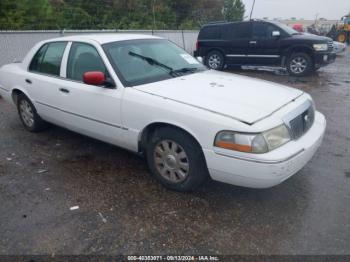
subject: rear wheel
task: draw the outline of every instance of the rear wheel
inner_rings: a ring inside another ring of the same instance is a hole
[[[297,76],[304,76],[309,74],[314,71],[314,64],[312,59],[309,54],[303,53],[293,53],[290,57],[287,63],[287,69],[290,75]]]
[[[42,130],[46,128],[47,127],[47,123],[43,120],[40,117],[31,101],[23,94],[19,94],[17,98],[17,107],[20,119],[26,129],[31,132],[37,132]]]
[[[223,70],[225,64],[224,57],[222,53],[218,51],[213,51],[209,53],[208,54],[206,57],[205,63],[210,69],[217,70]]]
[[[183,192],[195,190],[199,186],[204,183],[209,176],[202,150],[198,143],[188,134],[178,129],[170,127],[164,127],[155,131],[147,147],[147,152],[146,152],[148,164],[153,175],[161,184],[170,189]]]

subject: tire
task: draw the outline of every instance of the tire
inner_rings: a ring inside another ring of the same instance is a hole
[[[336,37],[336,41],[343,43],[347,43],[349,39],[348,40],[348,36],[347,32],[340,32]]]
[[[314,72],[314,65],[313,60],[310,55],[309,55],[305,53],[293,53],[289,58],[287,64],[287,69],[290,75],[295,76],[305,76],[313,72]]]
[[[160,182],[164,186],[169,189],[181,192],[193,191],[205,182],[209,177],[208,171],[202,150],[199,144],[188,134],[178,129],[170,127],[163,127],[156,130],[147,145],[146,154],[148,165],[154,178]]]
[[[47,123],[43,120],[40,117],[31,101],[23,94],[19,94],[17,98],[17,108],[20,119],[26,130],[27,130],[31,132],[37,132],[41,131],[47,127]]]
[[[216,70],[222,71],[224,69],[225,63],[224,57],[222,53],[218,51],[210,51],[206,56],[205,61],[205,65],[211,69]]]

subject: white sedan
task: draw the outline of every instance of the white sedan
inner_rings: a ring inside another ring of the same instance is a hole
[[[71,130],[145,155],[152,174],[161,183],[168,188],[180,191],[194,190],[208,178],[235,185],[254,188],[267,188],[279,184],[300,170],[312,158],[322,141],[326,126],[325,116],[316,111],[312,98],[302,91],[268,82],[237,75],[209,70],[182,49],[167,40],[152,36],[119,34],[115,35],[91,35],[64,37],[38,43],[21,62],[3,66],[0,70],[0,94],[8,101],[16,104],[23,127],[32,132],[41,131],[48,122]]]

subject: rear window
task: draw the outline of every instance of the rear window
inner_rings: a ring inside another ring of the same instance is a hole
[[[199,39],[210,39],[208,40],[221,39],[222,37],[222,26],[209,26],[202,28],[199,35]]]
[[[52,43],[46,44],[37,52],[32,61],[29,68],[30,71],[38,72],[50,75],[59,76],[60,74],[60,68],[62,59],[67,43],[65,42],[54,42],[56,43]]]

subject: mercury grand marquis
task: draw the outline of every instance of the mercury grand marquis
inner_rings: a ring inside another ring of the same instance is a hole
[[[253,188],[267,188],[280,184],[305,166],[320,146],[326,127],[325,117],[315,109],[315,105],[310,95],[302,91],[273,83],[233,74],[209,70],[188,53],[170,41],[154,36],[119,34],[59,37],[38,43],[21,62],[3,66],[0,70],[0,93],[3,98],[17,107],[20,119],[27,130],[33,132],[43,130],[49,122],[73,131],[145,155],[152,175],[167,188],[179,191],[194,190],[209,178],[226,183]]]

